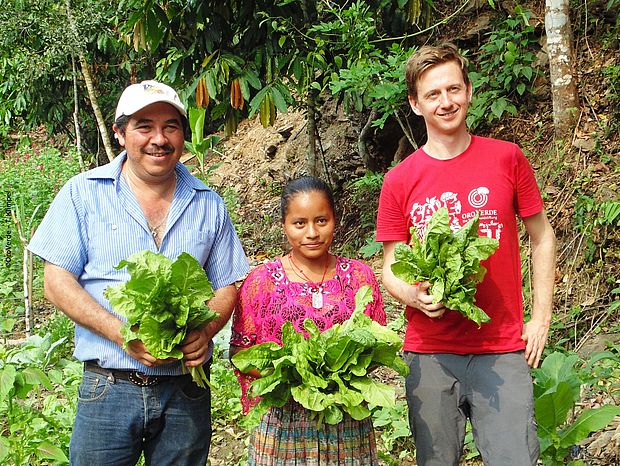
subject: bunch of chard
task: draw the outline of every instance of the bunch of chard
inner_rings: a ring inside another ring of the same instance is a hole
[[[109,301],[114,311],[128,319],[121,329],[124,340],[124,348],[132,340],[141,340],[150,354],[159,359],[175,358],[182,359],[183,355],[180,346],[190,331],[202,328],[220,315],[209,308],[206,303],[214,296],[212,286],[201,265],[194,257],[187,253],[183,253],[174,261],[161,254],[146,250],[132,255],[118,264],[116,269],[127,268],[131,278],[123,284],[107,288],[104,295]],[[208,379],[202,367],[195,367],[188,369],[195,383],[201,387],[210,386]]]
[[[306,319],[303,325],[308,337],[296,331],[289,321],[282,326],[282,345],[272,342],[262,343],[241,351],[233,356],[232,362],[240,371],[245,372],[255,369],[263,376],[253,381],[250,387],[250,395],[262,398],[257,409],[264,410],[271,406],[282,407],[291,399],[316,414],[319,425],[324,421],[329,424],[336,424],[342,421],[345,412],[357,421],[370,416],[372,406],[390,407],[395,405],[395,388],[369,377],[370,371],[379,366],[388,366],[403,376],[407,375],[409,368],[398,355],[403,343],[398,334],[374,321],[364,313],[365,306],[373,300],[370,287],[366,285],[356,293],[356,308],[351,317],[341,324],[336,324],[321,333],[312,319]]]
[[[398,244],[395,251],[395,261],[391,267],[394,275],[409,284],[428,281],[430,285],[429,292],[433,299],[433,303],[443,303],[446,308],[459,312],[479,325],[490,321],[490,317],[479,307],[474,304],[477,284],[483,281],[487,269],[480,263],[495,252],[499,245],[498,240],[479,235],[478,231],[479,223],[478,214],[456,232],[451,231],[447,208],[440,208],[432,215],[421,242],[416,231],[412,228],[410,245]]]

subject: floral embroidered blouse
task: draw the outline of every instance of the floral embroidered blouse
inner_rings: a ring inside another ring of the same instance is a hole
[[[355,295],[359,288],[366,284],[371,286],[373,301],[366,306],[365,313],[380,324],[385,325],[386,319],[383,302],[378,283],[372,270],[360,261],[340,257],[336,257],[336,267],[335,276],[322,284],[293,282],[286,276],[280,257],[257,267],[249,274],[239,291],[239,300],[234,312],[230,344],[244,348],[270,341],[281,344],[281,328],[284,322],[288,321],[292,322],[296,330],[307,335],[303,327],[304,319],[311,318],[320,330],[324,331],[337,323],[342,323],[350,317],[355,307]],[[245,414],[257,400],[248,399],[248,388],[254,377],[236,371],[241,387],[241,402]],[[323,306],[319,309],[312,307],[312,290],[319,286],[323,296]]]

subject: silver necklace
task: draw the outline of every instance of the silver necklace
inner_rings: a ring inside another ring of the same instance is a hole
[[[156,242],[159,236],[159,229],[166,223],[168,215],[168,211],[160,223],[153,227],[146,218],[147,226],[152,237]],[[138,189],[131,178],[131,177],[128,173],[124,175],[130,186],[137,193]],[[177,179],[177,175],[175,171],[174,176],[174,185],[176,188]]]
[[[288,258],[294,272],[298,277],[306,280],[306,285],[310,290],[312,298],[312,304],[313,308],[318,309],[322,308],[324,303],[323,300],[323,285],[328,267],[329,263],[329,255],[327,256],[324,269],[322,278],[320,283],[316,286],[311,286],[307,283],[314,283],[310,279],[296,263],[293,258],[292,252],[288,254]]]
[[[163,226],[166,223],[167,219],[167,213],[164,218],[159,224],[155,226],[151,226],[147,219],[147,225],[154,240],[155,238],[155,241],[158,237],[158,232],[159,228]]]

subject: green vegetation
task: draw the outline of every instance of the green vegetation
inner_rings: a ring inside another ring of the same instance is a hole
[[[68,179],[79,172],[79,164],[72,148],[60,150],[54,148],[34,149],[25,136],[17,148],[6,158],[0,158],[0,211],[2,215],[0,222],[0,247],[2,251],[2,262],[0,266],[0,331],[5,334],[10,333],[25,314],[24,283],[30,283],[28,296],[32,296],[32,289],[42,290],[41,274],[37,273],[41,266],[37,262],[26,268],[26,279],[24,279],[24,248],[43,217],[52,199]]]
[[[29,338],[19,347],[0,346],[0,420],[0,463],[10,465],[68,464],[68,447],[77,399],[77,388],[81,380],[82,366],[63,351],[68,335],[59,338],[45,332],[42,336],[36,335]]]
[[[505,113],[516,115],[526,98],[532,91],[532,85],[539,71],[535,65],[538,38],[534,28],[530,23],[532,13],[517,5],[514,15],[497,23],[473,58],[475,70],[469,74],[474,88],[474,98],[468,114],[468,125],[473,129],[487,127],[500,120]]]
[[[363,162],[342,177],[334,177],[342,219],[335,246],[345,255],[377,259],[382,245],[374,242],[374,220],[384,172],[393,160],[394,150],[378,142],[383,133],[388,140],[405,136],[412,148],[422,143],[420,120],[413,117],[407,104],[402,71],[407,54],[424,43],[453,38],[469,57],[475,98],[468,123],[477,133],[508,138],[520,144],[533,163],[560,246],[554,317],[542,368],[534,371],[536,408],[545,465],[565,464],[581,452],[580,440],[605,424],[617,403],[620,362],[618,346],[608,342],[589,356],[576,356],[590,341],[612,339],[620,330],[618,151],[618,126],[620,111],[620,64],[618,60],[619,0],[579,3],[570,6],[579,58],[580,120],[572,142],[550,144],[550,106],[546,65],[540,60],[544,33],[539,7],[478,5],[474,10],[431,0],[378,0],[341,3],[289,0],[251,2],[128,0],[113,3],[100,0],[7,0],[0,12],[0,74],[4,77],[0,87],[0,246],[3,252],[0,270],[0,464],[65,464],[81,369],[71,356],[73,323],[44,304],[39,260],[33,266],[31,294],[36,314],[31,336],[24,341],[24,246],[60,187],[81,170],[77,149],[65,140],[77,141],[77,121],[87,164],[100,165],[99,134],[84,76],[89,71],[96,99],[109,128],[119,93],[130,82],[154,77],[176,86],[189,109],[192,138],[187,146],[199,177],[208,182],[217,166],[212,160],[241,120],[255,114],[267,126],[290,108],[303,108],[316,127],[307,140],[320,141],[325,125],[322,103],[328,99],[339,103],[338,119],[346,120],[355,139],[351,160]],[[253,189],[264,191],[266,200],[248,206],[244,186],[228,185],[220,189],[248,254],[259,259],[281,253],[282,242],[276,198],[288,166],[276,177],[262,173]],[[235,444],[245,442],[257,418],[241,415],[237,380],[221,349],[217,347],[211,373],[215,433],[234,431]],[[405,401],[399,397],[394,405],[373,410],[382,462],[401,465],[414,451],[407,423]],[[523,261],[526,313],[530,306],[529,262]],[[466,458],[477,459],[471,433],[467,431]],[[393,330],[402,331],[403,315],[391,310],[400,320],[389,323]],[[480,30],[464,35],[461,25],[481,24]],[[68,32],[70,7],[76,31]],[[584,140],[593,147],[577,145]]]
[[[344,197],[350,197],[355,215],[351,215],[351,221],[347,218],[343,219],[344,224],[351,223],[347,231],[342,232],[345,242],[353,251],[346,251],[345,255],[356,255],[358,251],[363,258],[367,259],[377,254],[382,251],[382,243],[374,242],[375,231],[376,213],[378,206],[378,201],[384,177],[382,173],[367,171],[363,176],[348,183],[345,187]]]
[[[126,317],[127,321],[122,327],[121,332],[124,338],[124,347],[133,340],[139,340],[143,342],[150,354],[159,359],[177,358],[182,360],[183,356],[180,346],[190,332],[203,327],[220,315],[206,306],[207,301],[215,296],[211,284],[199,262],[188,253],[183,253],[174,261],[161,254],[146,250],[132,255],[118,264],[117,269],[126,268],[131,277],[126,283],[106,289],[105,294],[115,312]],[[197,385],[204,388],[210,383],[201,365],[188,369]]]
[[[242,372],[257,370],[264,376],[252,382],[250,392],[252,396],[260,396],[261,400],[256,409],[264,411],[271,406],[283,407],[291,398],[317,415],[318,423],[336,424],[342,421],[344,411],[354,419],[359,420],[369,417],[373,406],[393,407],[395,403],[395,388],[370,378],[369,373],[373,367],[387,366],[405,377],[410,368],[397,355],[402,346],[402,339],[397,333],[375,322],[363,312],[367,304],[373,301],[371,287],[365,284],[355,296],[356,308],[351,317],[342,324],[336,324],[321,333],[312,319],[305,319],[304,327],[308,337],[296,331],[291,322],[285,322],[282,327],[282,346],[273,342],[260,343],[233,355],[232,362]]]
[[[566,462],[571,448],[587,437],[592,432],[605,427],[616,415],[620,415],[620,407],[611,404],[583,410],[576,417],[571,415],[576,403],[580,400],[582,387],[591,389],[601,382],[609,382],[606,378],[600,379],[589,372],[593,364],[602,358],[612,358],[618,363],[617,354],[601,353],[594,355],[592,360],[585,365],[584,369],[578,368],[579,358],[576,354],[564,354],[556,352],[547,356],[539,369],[534,369],[535,410],[543,464],[550,466],[573,465],[584,465],[583,461],[574,461]]]
[[[440,208],[431,216],[422,241],[413,230],[410,245],[399,244],[396,248],[395,255],[396,260],[392,266],[393,275],[410,284],[426,281],[430,282],[429,292],[433,298],[433,303],[443,303],[449,309],[458,311],[478,325],[490,321],[490,317],[479,307],[474,304],[477,285],[483,280],[487,270],[480,262],[491,256],[499,246],[499,240],[479,235],[478,230],[479,221],[478,214],[455,232],[451,230],[448,209]]]
[[[0,270],[0,282],[4,283],[15,276],[20,269],[22,246],[12,218],[13,214],[24,222],[22,225],[29,237],[31,229],[36,228],[46,212],[47,208],[56,194],[68,179],[81,171],[74,150],[49,148],[41,150],[32,148],[29,140],[25,137],[17,149],[4,159],[0,157],[0,211],[3,215],[0,225],[0,237],[5,254],[5,262]]]

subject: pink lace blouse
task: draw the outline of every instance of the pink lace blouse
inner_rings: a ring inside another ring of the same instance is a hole
[[[322,332],[337,323],[342,323],[350,317],[355,307],[355,295],[359,288],[367,284],[372,287],[373,301],[367,305],[365,313],[380,324],[385,325],[386,319],[382,298],[376,278],[371,268],[357,260],[336,257],[336,270],[334,278],[325,281],[321,286],[323,295],[323,308],[317,309],[312,306],[311,288],[318,287],[318,283],[309,283],[291,282],[285,274],[280,257],[257,267],[249,274],[240,289],[238,303],[234,312],[230,344],[239,347],[247,347],[264,342],[271,341],[281,344],[281,326],[286,321],[292,322],[296,330],[302,332],[304,319],[311,318]],[[244,413],[257,401],[248,398],[248,388],[254,378],[236,371],[242,390],[241,400]]]

